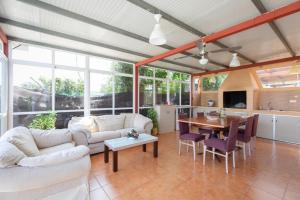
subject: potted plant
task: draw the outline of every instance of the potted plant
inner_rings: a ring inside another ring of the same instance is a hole
[[[35,117],[31,123],[30,122],[29,128],[39,129],[46,130],[54,129],[55,128],[56,118],[56,113],[52,112],[48,114],[39,114]]]
[[[158,124],[157,113],[154,108],[150,108],[147,113],[147,117],[151,119],[153,124],[153,127],[151,133],[152,131],[152,135],[158,135]]]

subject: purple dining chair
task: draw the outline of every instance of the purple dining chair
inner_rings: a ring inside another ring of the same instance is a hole
[[[257,127],[258,126],[259,114],[255,114],[253,117],[253,121],[251,135],[251,139],[250,143],[251,149],[253,149],[255,145],[256,141]],[[242,133],[245,134],[245,128],[241,129],[239,129],[239,133],[242,134]]]
[[[203,160],[203,165],[205,165],[206,156],[206,152],[209,152],[213,154],[213,161],[215,158],[215,154],[220,156],[225,157],[225,167],[227,175],[228,173],[228,155],[232,153],[233,164],[233,168],[235,168],[235,153],[237,136],[238,132],[239,122],[240,121],[234,120],[230,123],[229,133],[227,138],[223,140],[224,139],[215,138],[211,138],[204,141]],[[207,149],[212,147],[212,150]],[[220,152],[216,152],[217,149]]]
[[[245,129],[239,129],[238,132],[237,139],[238,143],[242,143],[243,153],[244,160],[246,160],[246,146],[248,146],[248,151],[250,156],[251,154],[251,148],[250,144],[251,140],[253,126],[254,116],[253,116],[246,118]]]
[[[193,147],[193,151],[194,161],[196,158],[196,144],[198,144],[205,139],[205,136],[201,134],[193,133],[191,133],[189,129],[189,123],[179,122],[179,131],[180,129],[179,136],[179,156],[181,153],[181,145],[187,145],[187,152],[189,146]]]
[[[202,134],[207,136],[207,138],[213,133],[213,129],[212,129],[208,127],[199,127],[198,129],[198,133]],[[197,112],[197,116],[198,118],[206,116],[204,114],[204,113],[205,112]]]

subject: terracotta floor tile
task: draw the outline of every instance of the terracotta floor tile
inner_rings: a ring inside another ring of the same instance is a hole
[[[159,154],[158,158],[153,158],[152,151],[152,145],[147,145],[147,153],[142,152],[141,148],[133,148],[119,152],[119,170],[116,174],[112,170],[111,156],[110,163],[105,164],[103,154],[101,153],[91,157],[92,163],[92,171],[90,179],[91,191],[91,196],[106,199],[128,199],[132,200],[137,199],[161,200],[169,199],[176,200],[203,199],[207,200],[214,199],[220,200],[225,199],[263,199],[272,200],[285,199],[289,200],[300,199],[300,153],[299,146],[279,143],[261,139],[257,139],[256,147],[251,156],[244,160],[241,150],[238,152],[236,158],[236,168],[233,170],[230,157],[229,172],[228,176],[225,172],[225,162],[222,158],[220,163],[216,160],[212,160],[212,156],[208,154],[205,167],[202,163],[202,155],[197,154],[196,161],[193,160],[192,151],[188,152],[183,147],[181,156],[178,155],[178,136],[173,133],[168,134],[162,134],[159,139]]]

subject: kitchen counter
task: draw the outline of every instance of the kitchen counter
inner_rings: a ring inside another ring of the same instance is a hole
[[[287,111],[271,110],[253,110],[253,113],[269,114],[272,115],[280,115],[295,116],[300,116],[300,112],[296,111]]]

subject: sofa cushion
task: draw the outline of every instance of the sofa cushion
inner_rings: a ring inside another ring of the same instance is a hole
[[[152,120],[151,119],[139,114],[137,114],[134,121],[133,127],[138,130],[142,130],[144,131],[147,124],[152,123]]]
[[[72,136],[71,132],[67,129],[60,129],[46,130],[34,129],[30,129],[32,135],[39,149],[44,148],[52,147],[58,145],[72,142]]]
[[[2,136],[1,140],[5,140],[13,144],[26,155],[29,156],[35,156],[39,154],[39,151],[37,146],[35,142],[33,137],[28,129],[24,127],[17,127],[8,131]]]
[[[94,116],[90,116],[88,117],[71,117],[73,118],[69,121],[68,128],[69,128],[74,125],[81,126],[85,129],[90,131],[92,133],[99,131],[98,130],[97,124],[95,122],[95,118]]]
[[[75,146],[73,143],[65,143],[63,144],[51,147],[48,148],[40,149],[40,155],[43,155],[59,151],[72,148]]]
[[[129,128],[133,127],[134,122],[136,114],[132,113],[121,113],[121,115],[125,116],[124,127],[125,128]]]
[[[55,165],[67,162],[74,160],[76,160],[83,157],[89,153],[89,148],[85,146],[81,145],[76,147],[75,147],[48,154],[36,156],[34,157],[26,157],[22,159],[18,162],[18,165],[26,167],[31,167],[44,166]]]
[[[96,143],[103,142],[105,140],[117,138],[121,137],[120,132],[116,131],[105,131],[101,132],[97,132],[92,134],[91,138],[88,139],[88,142],[91,143]]]
[[[124,122],[125,116],[121,115],[102,115],[104,116],[99,116],[95,118],[95,120],[98,126],[99,130],[99,132],[108,131],[113,131],[121,129],[123,129],[124,125]]]
[[[3,168],[15,165],[16,164],[23,158],[25,157],[25,154],[17,148],[17,147],[10,143],[6,141],[1,141],[0,144],[0,168]]]

